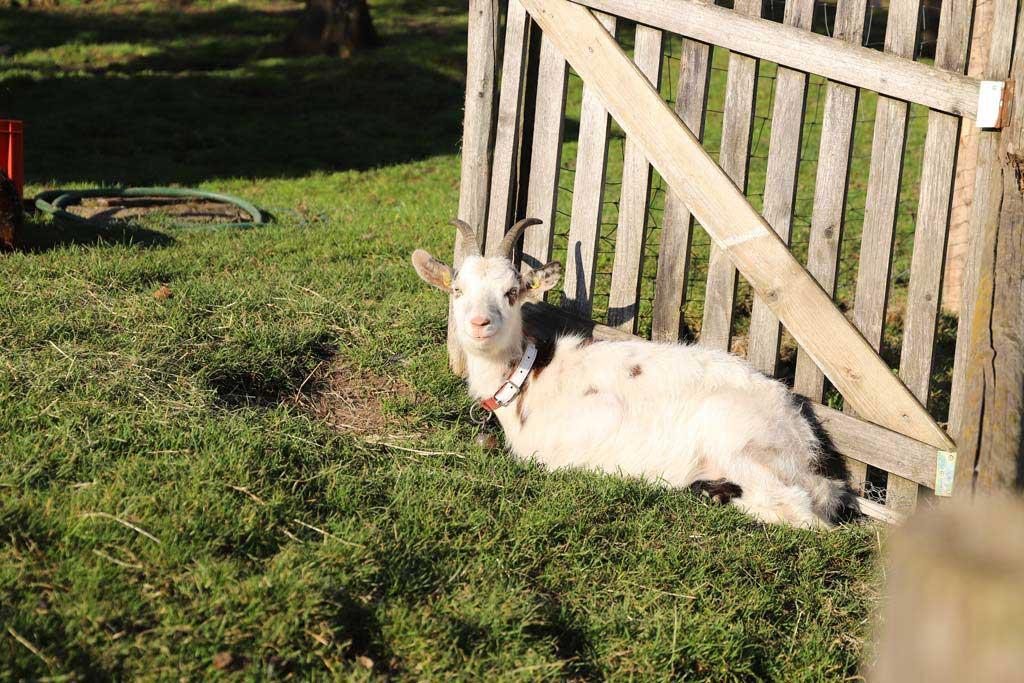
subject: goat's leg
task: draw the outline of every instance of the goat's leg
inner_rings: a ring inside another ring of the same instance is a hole
[[[787,524],[803,528],[820,529],[831,528],[830,524],[815,514],[811,509],[809,497],[806,492],[796,486],[770,486],[762,490],[755,490],[751,494],[735,500],[733,504],[741,510],[762,522],[772,524]]]
[[[744,452],[727,461],[719,463],[727,480],[733,482],[742,489],[743,495],[732,502],[735,506],[762,522],[774,524],[784,523],[805,528],[830,528],[829,524],[815,513],[812,499],[808,491],[800,487],[786,482],[770,468],[751,458]]]
[[[717,479],[715,480],[699,480],[690,485],[690,490],[697,494],[708,498],[714,503],[721,505],[725,505],[729,503],[734,499],[743,496],[743,489],[738,485],[724,479]]]

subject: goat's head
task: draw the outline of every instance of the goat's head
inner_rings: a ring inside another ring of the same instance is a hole
[[[520,274],[511,259],[516,242],[527,227],[542,223],[537,219],[525,219],[516,223],[505,236],[493,257],[483,257],[472,228],[463,221],[452,221],[462,235],[463,259],[457,273],[422,249],[412,254],[412,263],[421,279],[451,295],[454,327],[466,351],[486,354],[500,352],[517,343],[522,333],[521,307],[523,303],[541,301],[544,293],[556,285],[561,275],[561,263],[551,262],[541,268]]]

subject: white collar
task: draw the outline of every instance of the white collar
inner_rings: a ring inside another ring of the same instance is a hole
[[[492,412],[498,408],[508,405],[518,396],[530,373],[537,356],[537,348],[532,342],[528,342],[522,358],[517,368],[491,397],[481,400],[480,405],[487,410]]]

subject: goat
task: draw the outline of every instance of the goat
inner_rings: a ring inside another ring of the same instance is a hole
[[[534,458],[550,467],[580,467],[662,481],[674,487],[694,486],[766,523],[784,523],[811,528],[827,528],[850,494],[844,481],[820,475],[821,444],[795,399],[783,384],[760,374],[741,358],[700,346],[635,340],[594,342],[581,336],[563,336],[548,345],[524,336],[522,305],[539,301],[561,278],[561,263],[555,262],[520,273],[511,260],[515,244],[526,227],[542,223],[535,218],[518,221],[505,236],[494,257],[483,257],[471,226],[453,220],[463,239],[463,260],[457,272],[420,249],[411,254],[413,266],[423,280],[450,295],[453,329],[467,357],[469,394],[497,416],[512,452],[519,458]]]

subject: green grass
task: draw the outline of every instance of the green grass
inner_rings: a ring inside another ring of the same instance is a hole
[[[349,61],[282,58],[274,47],[294,18],[294,2],[207,2],[181,13],[146,4],[0,11],[0,30],[18,50],[0,74],[4,113],[25,118],[28,190],[110,184],[188,184],[242,195],[277,214],[277,223],[253,230],[178,229],[158,219],[105,234],[36,220],[29,225],[31,248],[0,260],[0,679],[201,678],[240,670],[247,678],[562,679],[841,680],[857,674],[876,591],[877,528],[857,525],[826,534],[759,526],[731,509],[714,509],[687,493],[588,473],[547,471],[475,445],[464,390],[445,370],[445,301],[417,280],[407,256],[418,245],[447,255],[457,197],[465,18],[460,4],[381,0],[372,4],[388,45]],[[355,373],[409,386],[363,408],[384,413],[387,435],[333,429],[304,407],[323,387],[323,365],[340,362]],[[226,670],[214,668],[214,656],[227,651],[233,658]],[[164,283],[174,292],[168,300],[151,296]]]

